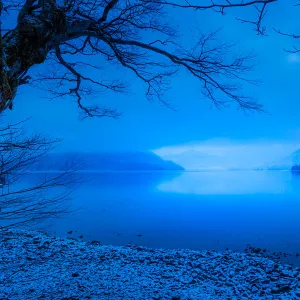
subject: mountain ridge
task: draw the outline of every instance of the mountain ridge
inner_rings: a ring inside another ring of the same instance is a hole
[[[70,152],[50,153],[39,162],[33,166],[33,170],[36,171],[64,170],[72,165],[74,165],[77,170],[88,171],[94,170],[101,171],[121,171],[164,170],[173,170],[184,171],[183,167],[169,160],[165,160],[156,154],[150,151],[104,151],[100,152]]]

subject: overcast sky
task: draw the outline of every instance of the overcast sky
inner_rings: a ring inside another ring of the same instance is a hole
[[[240,42],[235,50],[246,54],[253,50],[256,55],[257,66],[251,77],[263,80],[260,86],[246,86],[245,93],[255,97],[264,104],[269,114],[258,113],[246,115],[233,105],[227,109],[220,111],[212,107],[210,101],[202,97],[198,82],[183,72],[175,77],[166,98],[177,108],[176,113],[156,102],[150,103],[145,99],[143,85],[132,75],[128,74],[131,84],[132,93],[128,95],[101,95],[98,100],[119,108],[124,114],[119,120],[105,119],[90,119],[81,121],[76,103],[67,99],[57,99],[49,101],[45,92],[28,87],[20,88],[12,113],[7,111],[5,119],[14,122],[32,116],[28,124],[29,129],[65,138],[59,150],[86,151],[117,150],[154,150],[168,158],[176,148],[187,152],[193,150],[195,155],[189,154],[190,160],[184,163],[191,166],[201,159],[205,159],[209,162],[209,155],[220,151],[231,161],[233,157],[241,161],[248,157],[252,157],[251,162],[257,158],[260,163],[283,155],[287,155],[298,147],[300,134],[300,89],[299,85],[300,55],[287,53],[282,50],[292,45],[292,41],[273,32],[272,27],[280,28],[287,31],[300,29],[300,23],[296,24],[300,8],[285,5],[281,2],[270,7],[265,23],[268,29],[268,37],[257,36],[250,25],[242,24],[235,20],[231,10],[226,17],[220,17],[214,13],[171,11],[179,26],[179,32],[184,33],[183,42],[188,43],[195,35],[194,27],[198,26],[205,32],[221,27],[220,40]],[[200,155],[206,150],[206,158]],[[187,155],[183,153],[183,161]]]

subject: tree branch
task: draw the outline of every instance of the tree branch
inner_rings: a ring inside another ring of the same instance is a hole
[[[40,84],[41,89],[49,90],[54,97],[75,96],[79,107],[86,116],[101,116],[118,117],[119,113],[104,106],[83,106],[83,97],[94,97],[101,91],[126,92],[125,84],[119,81],[117,73],[121,70],[103,71],[104,76],[111,74],[116,75],[111,79],[99,80],[89,77],[89,73],[79,66],[99,71],[107,67],[112,68],[118,65],[130,70],[145,83],[146,97],[150,100],[157,99],[169,107],[173,106],[163,97],[170,85],[172,76],[181,68],[201,82],[202,91],[218,108],[232,100],[245,109],[261,110],[262,106],[245,97],[241,92],[242,83],[253,82],[243,75],[252,69],[248,66],[249,56],[233,58],[229,51],[232,47],[223,43],[214,46],[215,40],[213,35],[201,36],[191,50],[179,44],[176,32],[169,18],[173,8],[200,11],[212,10],[223,15],[230,8],[254,8],[257,12],[256,20],[246,20],[238,18],[241,22],[251,23],[259,34],[265,34],[263,23],[267,7],[277,0],[221,0],[216,3],[212,1],[200,1],[130,0],[123,1],[115,0],[25,0],[22,4],[17,26],[2,36],[2,69],[0,85],[0,113],[12,107],[12,102],[16,96],[19,85],[42,83],[44,78],[54,83],[47,86]],[[31,73],[32,67],[46,62],[51,64],[52,71],[37,77]],[[104,58],[91,63],[87,58],[92,54]]]
[[[99,20],[99,22],[105,22],[107,19],[109,13],[113,8],[119,1],[120,0],[113,0],[109,1],[109,2],[105,8],[101,17]]]

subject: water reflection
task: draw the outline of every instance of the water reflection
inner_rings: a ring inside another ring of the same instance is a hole
[[[182,175],[167,182],[162,183],[157,186],[157,189],[164,192],[168,192],[188,194],[209,195],[224,195],[229,194],[233,195],[244,194],[263,194],[261,193],[272,194],[299,193],[300,191],[300,176],[297,176],[288,171],[221,171],[219,172],[184,172]]]
[[[135,172],[113,173],[87,174],[83,184],[76,192],[72,205],[75,208],[82,207],[79,211],[55,222],[49,233],[61,236],[66,236],[68,231],[73,231],[72,237],[79,238],[82,234],[85,240],[99,240],[104,244],[124,245],[130,242],[144,246],[160,248],[223,249],[227,247],[231,249],[243,250],[248,243],[258,247],[268,248],[274,251],[286,251],[292,253],[300,253],[300,177],[287,172],[274,171],[270,172],[260,171],[234,171],[230,172]]]

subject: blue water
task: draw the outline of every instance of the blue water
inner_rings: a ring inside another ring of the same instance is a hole
[[[211,249],[222,250],[226,248],[242,251],[248,243],[257,247],[266,248],[275,252],[281,251],[293,254],[300,253],[300,176],[293,175],[288,171],[228,171],[224,172],[136,172],[84,174],[85,181],[75,193],[72,207],[81,209],[55,222],[49,232],[62,236],[66,236],[67,231],[73,230],[72,238],[83,235],[85,240],[100,240],[102,244],[124,245],[129,242],[150,247],[167,248]]]

